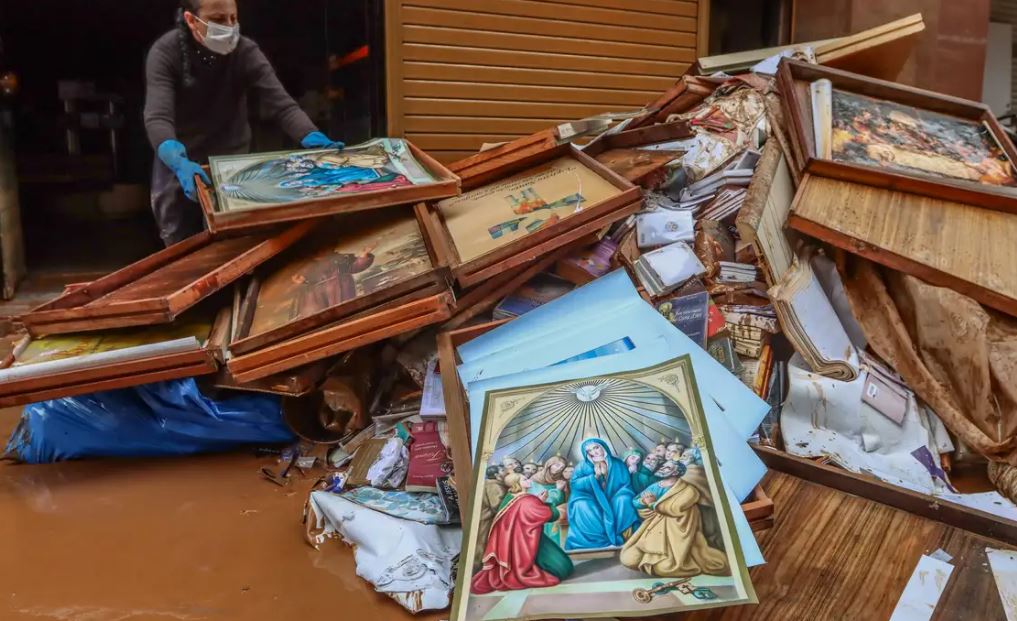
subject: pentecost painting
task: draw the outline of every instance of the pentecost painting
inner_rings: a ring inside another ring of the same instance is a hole
[[[416,218],[409,212],[389,209],[335,218],[321,225],[298,246],[278,258],[260,286],[249,334],[257,335],[382,290],[431,270],[432,262]]]
[[[624,192],[574,158],[560,157],[538,167],[516,174],[442,201],[437,206],[462,262],[467,262],[491,252],[514,241],[564,220],[586,208]]]
[[[459,574],[459,586],[452,616],[455,621],[643,616],[755,602],[755,596],[734,527],[688,355],[650,368],[624,373],[488,392],[480,435],[475,488]]]
[[[212,178],[217,198],[215,209],[221,213],[270,207],[374,191],[434,183],[436,179],[412,154],[404,140],[391,138],[381,138],[344,149],[307,150],[213,157],[209,160]]]
[[[832,96],[832,157],[836,161],[874,166],[940,178],[958,179],[993,186],[1017,187],[1014,166],[986,125],[982,122],[959,118],[906,105],[834,89]]]

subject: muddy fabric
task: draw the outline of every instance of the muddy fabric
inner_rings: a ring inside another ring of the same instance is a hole
[[[1017,466],[1017,334],[1017,320],[985,309],[971,299],[952,290],[933,286],[911,276],[887,270],[883,273],[872,262],[849,255],[840,266],[848,299],[871,347],[900,373],[911,387],[939,416],[949,429],[971,448],[990,459]]]

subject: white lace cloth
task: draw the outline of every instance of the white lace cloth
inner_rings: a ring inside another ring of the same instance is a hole
[[[442,526],[426,525],[389,516],[351,502],[329,492],[315,491],[310,495],[311,518],[316,520],[317,529],[325,529],[316,542],[320,543],[329,535],[336,532],[348,543],[353,546],[358,575],[372,584],[377,591],[388,595],[412,612],[443,609],[449,606],[454,582],[454,565],[460,551],[462,531],[458,526]]]

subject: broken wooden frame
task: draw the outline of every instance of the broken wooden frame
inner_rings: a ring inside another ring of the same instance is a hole
[[[437,349],[446,413],[450,446],[454,467],[454,477],[459,498],[459,505],[463,523],[467,523],[466,508],[471,506],[470,497],[473,486],[473,454],[470,438],[470,412],[465,388],[462,384],[457,371],[459,360],[455,349],[463,344],[512,320],[504,319],[439,333],[437,337]],[[765,493],[761,486],[757,486],[750,497],[741,506],[753,530],[763,530],[772,526],[773,502]]]
[[[215,373],[218,367],[215,352],[225,345],[228,335],[227,322],[219,320],[225,310],[220,312],[211,324],[206,338],[189,343],[184,339],[151,342],[101,353],[96,353],[44,362],[14,366],[17,357],[32,341],[27,335],[12,355],[0,363],[0,374],[7,370],[24,370],[15,377],[6,377],[0,381],[0,407],[7,407],[96,392],[125,388],[153,382],[199,376]],[[88,333],[82,338],[96,338],[95,333]],[[59,337],[68,340],[73,336]]]
[[[414,214],[427,250],[432,269],[368,294],[359,296],[307,316],[258,334],[250,334],[260,291],[260,284],[267,270],[276,269],[272,264],[263,265],[261,270],[256,271],[249,284],[240,306],[234,340],[230,343],[229,350],[234,355],[242,355],[301,335],[395,300],[407,302],[424,297],[436,295],[448,290],[450,285],[450,278],[445,259],[436,249],[427,225],[428,216],[424,207],[419,204],[414,208]]]
[[[1012,520],[887,483],[874,478],[854,473],[835,466],[824,464],[767,447],[755,447],[756,452],[768,468],[786,473],[805,480],[855,495],[983,536],[1000,540],[1017,546],[1017,521]]]
[[[197,174],[195,177],[198,197],[209,231],[214,232],[248,229],[273,224],[352,212],[451,197],[460,194],[460,178],[429,155],[408,141],[404,141],[412,155],[436,179],[433,183],[357,193],[321,199],[313,199],[275,206],[229,212],[216,211],[216,194]]]
[[[778,85],[783,98],[785,118],[789,125],[796,168],[813,175],[979,206],[1010,213],[1017,213],[1017,188],[991,185],[970,181],[912,173],[870,165],[820,158],[817,154],[810,87],[815,80],[828,79],[834,89],[909,106],[983,124],[1009,160],[1012,168],[1017,164],[1017,150],[989,108],[983,104],[825,67],[784,59],[778,71]]]
[[[637,149],[641,146],[690,138],[695,135],[687,121],[678,121],[670,123],[659,124],[602,136],[585,147],[582,151],[635,184],[647,189],[655,189],[665,181],[669,171],[667,164],[683,155],[684,151],[645,150]]]
[[[453,239],[435,202],[425,203],[427,218],[425,225],[437,252],[446,259],[456,281],[465,288],[471,286],[547,254],[553,250],[596,232],[637,211],[642,206],[642,193],[640,189],[596,160],[570,144],[566,144],[533,152],[524,149],[517,158],[502,162],[493,170],[479,169],[473,176],[465,175],[462,181],[463,192],[469,191],[562,157],[572,158],[619,190],[618,194],[584,208],[574,215],[513,241],[474,259],[464,262],[460,258]]]
[[[36,308],[20,318],[31,335],[61,334],[167,323],[171,322],[180,314],[294,244],[311,230],[313,222],[298,223],[279,235],[259,234],[221,238],[202,232],[97,280],[65,291],[61,296]]]
[[[281,342],[230,358],[226,365],[236,382],[247,383],[339,354],[360,347],[447,320],[452,314],[453,296],[448,290],[442,293],[408,301],[397,299],[329,325]]]

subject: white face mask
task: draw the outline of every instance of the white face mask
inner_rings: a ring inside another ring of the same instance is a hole
[[[195,19],[205,25],[207,29],[205,36],[203,37],[202,44],[211,51],[223,55],[227,55],[234,51],[238,44],[240,36],[240,29],[239,24],[232,26],[226,26],[212,22],[206,22],[195,16]]]

